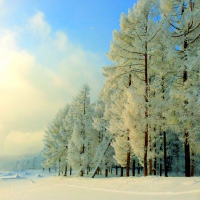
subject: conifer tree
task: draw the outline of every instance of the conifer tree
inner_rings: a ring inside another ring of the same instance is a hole
[[[199,79],[199,61],[198,52],[200,41],[200,7],[199,9],[200,1],[186,0],[181,1],[173,0],[168,1],[162,1],[162,14],[164,19],[166,23],[166,27],[171,30],[171,34],[168,36],[176,52],[175,51],[176,58],[174,62],[174,66],[176,72],[173,83],[173,87],[171,90],[170,101],[174,108],[174,110],[171,109],[172,118],[176,118],[176,122],[173,126],[174,130],[178,133],[181,140],[184,139],[185,161],[185,176],[190,176],[190,161],[191,147],[191,139],[194,138],[198,131],[192,131],[194,126],[195,128],[198,123],[198,119],[197,115],[198,111],[192,107],[195,98],[198,99],[199,91],[198,87],[197,87]]]
[[[44,146],[43,155],[44,159],[43,166],[44,168],[48,168],[53,167],[58,165],[59,169],[59,173],[60,175],[60,170],[67,165],[68,144],[71,136],[71,131],[67,129],[66,124],[66,118],[68,117],[69,107],[71,106],[67,105],[62,109],[60,109],[54,119],[49,125],[47,129],[44,141]]]
[[[157,7],[159,2],[155,0],[145,1],[141,1],[139,0],[134,7],[134,11],[130,10],[128,16],[122,14],[120,23],[121,31],[113,31],[113,41],[111,44],[110,52],[108,54],[109,58],[116,63],[115,77],[114,75],[113,78],[118,78],[122,80],[130,74],[132,78],[132,88],[134,91],[131,95],[135,94],[135,98],[141,97],[138,106],[140,106],[140,115],[136,116],[132,112],[132,122],[136,125],[131,125],[130,127],[128,122],[127,124],[132,136],[130,137],[135,138],[137,133],[139,138],[143,138],[143,154],[144,176],[147,176],[147,153],[148,149],[149,129],[149,105],[150,71],[150,61],[152,54],[154,40],[159,30],[155,18],[159,16]],[[137,117],[141,117],[141,122],[138,124],[135,123]],[[128,113],[124,116],[129,118],[130,114]],[[134,142],[132,139],[132,147]],[[131,100],[136,101],[136,98]],[[129,110],[128,106],[126,110]],[[142,123],[142,126],[138,125]]]
[[[108,109],[110,106],[110,90],[108,90],[107,86],[105,83],[99,95],[96,105],[93,119],[94,119],[93,125],[95,130],[96,130],[98,135],[99,143],[96,149],[96,153],[94,156],[94,162],[96,166],[95,169],[94,173],[92,177],[94,178],[97,169],[101,169],[105,170],[106,177],[108,174],[108,168],[111,168],[116,162],[113,156],[114,156],[114,150],[112,146],[111,145],[113,141],[114,137],[113,136],[110,132],[109,130],[110,122],[110,113]]]
[[[80,177],[81,175],[82,177],[90,163],[89,159],[89,154],[91,153],[90,134],[94,134],[94,132],[92,124],[93,122],[92,118],[93,112],[93,107],[90,102],[90,89],[88,85],[84,84],[79,93],[74,99],[70,110],[72,117],[74,121],[74,125],[73,130],[72,137],[69,143],[69,150],[68,159],[72,168],[79,173]]]

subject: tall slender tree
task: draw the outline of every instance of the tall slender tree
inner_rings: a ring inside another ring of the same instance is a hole
[[[121,79],[124,79],[124,74],[131,74],[132,78],[132,87],[137,96],[143,96],[144,100],[140,103],[144,109],[140,110],[143,112],[143,117],[141,112],[140,116],[143,120],[143,126],[138,127],[137,125],[133,126],[128,128],[132,134],[141,134],[143,131],[143,136],[144,143],[143,150],[143,154],[144,176],[147,176],[147,162],[149,131],[149,92],[150,84],[149,80],[150,76],[150,61],[152,54],[154,39],[159,31],[155,18],[160,16],[157,9],[158,3],[156,0],[144,1],[139,0],[134,7],[134,11],[129,9],[129,15],[122,14],[120,23],[121,31],[113,31],[113,40],[108,56],[112,61],[116,62],[116,70],[115,77],[121,77]],[[132,112],[132,120],[134,124],[135,116]],[[135,127],[135,132],[132,128],[131,130],[131,128]]]
[[[83,176],[88,167],[90,162],[89,160],[89,156],[91,148],[90,139],[89,135],[94,133],[92,124],[93,122],[92,118],[93,112],[93,107],[90,102],[90,89],[88,85],[84,84],[79,93],[74,99],[73,103],[72,103],[70,112],[72,112],[72,114],[74,121],[74,125],[73,130],[72,137],[69,144],[69,149],[68,158],[71,165],[74,170],[78,172],[80,176]]]
[[[177,117],[177,125],[176,129],[180,134],[180,138],[184,139],[185,161],[185,175],[186,177],[190,176],[190,159],[191,149],[190,145],[192,136],[193,134],[190,130],[190,126],[195,125],[197,119],[193,117],[194,113],[189,109],[190,105],[192,102],[193,96],[191,95],[192,91],[197,89],[195,86],[198,81],[199,68],[197,62],[194,66],[194,63],[197,57],[197,52],[199,47],[200,35],[200,15],[199,8],[200,2],[191,0],[181,0],[183,1],[173,0],[167,1],[163,0],[162,3],[162,15],[165,20],[168,27],[171,31],[170,39],[176,51],[176,58],[175,63],[176,75],[173,84],[174,88],[171,91],[171,99],[175,105],[175,109],[173,112]]]

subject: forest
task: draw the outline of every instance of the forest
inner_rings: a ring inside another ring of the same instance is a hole
[[[90,95],[90,88],[89,84],[84,84],[71,103],[59,110],[57,114],[47,127],[44,138],[43,161],[42,165],[44,169],[59,168],[58,175],[67,175],[68,170],[76,172],[80,177],[92,172],[93,177],[97,174],[105,173],[106,177],[114,166],[117,174],[120,167],[122,177],[124,168],[127,176],[135,176],[135,172],[143,173],[145,177],[149,175],[180,176],[196,176],[200,174],[200,0],[139,0],[132,8],[128,10],[128,14],[122,13],[120,19],[120,30],[113,30],[113,39],[110,45],[110,49],[107,55],[112,64],[102,68],[105,80],[96,102],[91,102]]]

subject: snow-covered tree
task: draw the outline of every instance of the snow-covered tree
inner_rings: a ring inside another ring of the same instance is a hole
[[[124,82],[124,79],[128,79],[130,73],[132,82],[131,87],[134,92],[135,99],[131,99],[136,102],[140,108],[140,115],[136,115],[133,113],[124,115],[125,118],[129,118],[132,117],[132,119],[127,119],[127,121],[132,121],[131,123],[136,125],[131,125],[130,123],[125,123],[130,131],[132,140],[131,141],[133,147],[139,142],[135,140],[135,137],[143,139],[143,155],[144,175],[147,176],[147,157],[148,147],[149,125],[149,103],[150,73],[150,61],[153,56],[154,40],[156,36],[160,29],[158,23],[155,19],[159,17],[158,6],[158,1],[154,0],[144,0],[146,1],[139,0],[135,6],[134,5],[134,10],[129,10],[128,16],[122,14],[120,23],[121,31],[114,31],[113,36],[113,41],[111,44],[110,52],[108,54],[109,59],[115,62],[117,68],[115,71],[115,76],[112,77],[121,80],[118,82]],[[129,95],[134,95],[131,91]],[[140,121],[137,125],[136,121],[138,122],[140,117]],[[136,100],[139,98],[140,102]],[[129,110],[128,106],[126,110]]]
[[[90,103],[90,87],[86,84],[82,87],[79,93],[74,99],[71,106],[67,106],[58,113],[47,129],[44,141],[45,147],[43,152],[45,159],[43,166],[50,167],[59,165],[59,169],[67,171],[67,164],[82,176],[90,168],[103,169],[107,172],[109,167],[117,163],[126,168],[127,176],[129,176],[130,160],[135,167],[135,159],[139,160],[140,165],[144,166],[144,176],[151,175],[156,175],[159,169],[161,175],[164,168],[165,176],[172,171],[178,173],[183,170],[183,163],[185,163],[185,176],[193,176],[196,167],[195,163],[199,163],[200,145],[200,40],[200,0],[138,0],[133,9],[129,9],[128,15],[122,13],[120,21],[120,31],[114,30],[109,52],[107,56],[114,64],[103,68],[105,82],[95,105]]]
[[[45,161],[44,159],[43,166],[44,168],[48,168],[53,167],[58,165],[59,169],[59,175],[61,170],[62,169],[67,166],[67,165],[68,143],[71,137],[72,132],[71,131],[69,126],[68,128],[67,120],[70,107],[71,106],[67,105],[62,109],[60,109],[54,119],[49,125],[47,129],[44,141],[44,147],[43,154]]]
[[[73,130],[72,137],[69,143],[69,148],[68,159],[73,169],[78,172],[80,176],[83,176],[87,168],[90,164],[90,155],[92,154],[91,150],[91,146],[90,135],[95,133],[94,132],[92,124],[93,122],[92,118],[93,112],[93,106],[90,102],[90,89],[88,85],[89,84],[84,84],[79,93],[74,99],[72,103],[70,111],[74,121],[74,125]]]
[[[193,106],[198,102],[199,96],[199,55],[198,55],[200,40],[200,2],[191,0],[181,0],[183,1],[173,0],[168,1],[162,0],[162,15],[165,22],[165,27],[171,30],[171,34],[167,36],[176,51],[175,54],[176,59],[174,61],[174,69],[176,73],[173,82],[173,88],[171,88],[170,95],[171,111],[171,117],[168,118],[174,120],[170,123],[173,124],[172,128],[179,134],[179,138],[184,141],[185,159],[185,176],[190,176],[190,158],[191,150],[194,154],[194,150],[190,147],[195,145],[194,141],[199,132],[197,127],[199,123],[198,115],[199,111],[198,106]]]
[[[106,107],[104,101],[106,97],[103,93],[103,88],[102,91],[101,91],[98,99],[96,104],[93,119],[93,125],[97,135],[98,135],[98,142],[96,148],[96,153],[94,156],[95,172],[95,174],[97,169],[103,170],[107,170],[106,171],[116,163],[113,157],[114,155],[114,150],[111,144],[113,137],[110,133],[108,129],[109,125],[109,121],[105,116]]]

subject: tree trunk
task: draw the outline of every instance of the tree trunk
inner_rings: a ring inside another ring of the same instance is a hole
[[[152,159],[149,159],[149,175],[152,175]]]
[[[108,177],[108,169],[105,169],[105,177]]]
[[[127,160],[126,173],[126,177],[129,177],[130,163],[130,152],[128,152],[127,155]]]
[[[126,168],[126,177],[129,177],[130,165],[130,145],[127,153]],[[132,79],[131,81],[132,77],[130,73],[129,75],[129,87],[130,87],[132,83]],[[128,143],[129,146],[129,139],[130,141],[129,134],[129,128],[127,131],[128,135],[127,139]]]
[[[161,177],[162,175],[162,163],[161,162],[162,162],[160,158],[160,175]]]
[[[135,160],[133,160],[132,167],[132,176],[135,176]]]
[[[152,175],[152,158],[150,158],[149,161],[149,175]],[[149,151],[152,152],[152,147],[151,134],[149,137]]]
[[[145,135],[145,139],[144,154],[144,176],[146,177],[148,175],[147,162],[147,157],[148,143],[148,127],[147,125]]]
[[[157,161],[156,148],[156,138],[155,136],[154,150],[154,175],[158,174],[157,173]]]
[[[184,144],[185,154],[185,177],[190,177],[190,148],[188,139],[189,135],[189,134],[186,129],[185,132],[185,136],[184,134],[185,138]],[[188,46],[187,33],[185,33],[184,48],[185,59],[187,60],[187,56],[185,52],[186,52]],[[188,78],[187,66],[186,68],[185,66],[183,73],[183,83],[185,84]],[[187,99],[185,99],[184,103],[187,104]],[[184,12],[184,8],[183,6],[183,10]]]
[[[168,177],[168,173],[167,164],[167,159],[166,146],[166,131],[163,132],[163,136],[164,142],[163,140],[164,144],[164,167],[165,173],[165,177]]]
[[[188,137],[189,135],[186,131],[185,136],[185,140],[184,144],[185,152],[185,177],[190,177],[190,148],[188,140]]]
[[[121,175],[119,176],[123,177],[123,167],[121,165]]]
[[[118,175],[118,166],[116,165],[115,169],[116,167],[116,175]]]
[[[162,158],[160,156],[160,168],[159,166],[160,172],[160,176],[162,176],[162,169],[163,171],[162,166]]]
[[[191,158],[192,156],[191,161],[191,177],[193,177],[195,172],[195,164],[194,155],[194,151],[192,148]]]
[[[95,170],[95,175],[99,174],[98,173],[98,167],[96,171]]]
[[[59,167],[58,176],[60,176],[61,169],[60,165],[61,159],[59,157],[59,163],[58,161]]]
[[[72,167],[70,165],[70,175],[72,175]]]
[[[147,87],[149,87],[148,78],[148,60],[147,49],[148,51],[147,47],[147,43],[145,43],[145,48],[146,52],[144,56],[145,56],[145,104],[146,102],[145,109],[145,116],[146,120],[148,120],[148,104],[147,106],[148,102],[148,92],[149,88]],[[148,146],[148,123],[147,121],[146,127],[146,129],[144,133],[145,134],[144,149],[144,176],[147,176],[148,175],[147,162]]]
[[[64,176],[67,176],[67,166],[65,166]]]
[[[87,176],[89,173],[89,166],[87,166]]]
[[[160,176],[162,176],[162,169],[163,171],[162,166],[162,160],[161,153],[163,150],[162,146],[163,146],[162,142],[163,142],[162,138],[162,134],[160,131],[160,150],[159,155],[160,153],[159,157],[160,155],[160,169],[159,167],[160,171]]]

